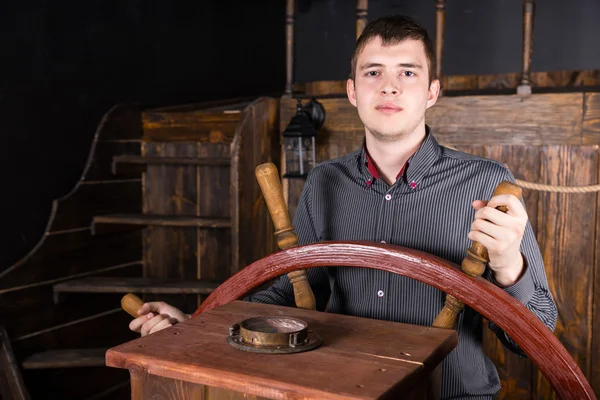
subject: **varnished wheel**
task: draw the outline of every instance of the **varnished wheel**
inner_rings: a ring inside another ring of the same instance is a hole
[[[324,242],[295,247],[275,253],[253,263],[240,271],[217,288],[197,309],[194,316],[218,306],[237,300],[261,284],[283,274],[314,267],[329,266],[346,266],[379,269],[411,278],[437,288],[461,301],[495,324],[510,336],[519,347],[524,351],[550,383],[561,399],[597,399],[587,380],[571,356],[548,328],[530,310],[499,288],[482,278],[473,278],[464,274],[457,265],[427,253],[392,245],[367,242]]]

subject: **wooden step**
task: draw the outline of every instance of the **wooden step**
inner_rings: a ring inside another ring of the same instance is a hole
[[[231,228],[231,220],[228,218],[207,218],[191,216],[176,216],[156,215],[134,214],[111,214],[109,215],[95,216],[92,222],[91,229],[93,234],[98,234],[97,225],[118,225],[141,226],[147,226],[184,227],[215,228]]]
[[[125,293],[132,292],[140,294],[191,294],[208,295],[219,286],[220,282],[209,282],[194,280],[176,280],[172,279],[168,280],[141,278],[109,277],[87,277],[85,278],[72,280],[59,283],[53,287],[55,293]]]
[[[89,348],[87,349],[71,349],[51,350],[35,354],[25,359],[22,364],[23,369],[39,369],[62,368],[89,367],[105,366],[105,354],[108,348]]]
[[[113,174],[136,172],[146,172],[146,165],[183,165],[206,166],[229,166],[231,162],[230,157],[147,157],[135,155],[119,155],[113,157],[111,169]]]

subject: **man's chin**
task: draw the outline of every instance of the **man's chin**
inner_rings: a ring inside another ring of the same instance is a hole
[[[399,140],[405,137],[406,135],[404,131],[399,131],[397,128],[393,130],[389,129],[386,130],[382,129],[381,130],[375,129],[369,129],[371,134],[376,140],[384,142],[394,142]]]

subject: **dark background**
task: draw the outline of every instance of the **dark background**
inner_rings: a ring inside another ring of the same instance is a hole
[[[95,129],[104,113],[116,103],[133,101],[145,106],[163,106],[243,96],[280,95],[285,83],[284,28],[285,0],[237,1],[157,1],[145,0],[65,1],[1,0],[0,25],[0,131],[1,225],[4,238],[0,252],[0,270],[5,269],[25,255],[40,238],[47,222],[52,200],[68,193],[81,176]],[[444,75],[507,73],[521,69],[522,0],[462,0],[447,2]],[[295,82],[346,79],[355,36],[355,0],[297,0]],[[600,52],[598,48],[600,4],[597,0],[547,0],[536,5],[532,70],[537,71],[600,69]],[[421,21],[434,34],[435,1],[371,0],[369,4],[369,20],[390,13],[407,14]]]

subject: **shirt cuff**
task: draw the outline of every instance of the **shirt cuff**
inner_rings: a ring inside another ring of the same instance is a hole
[[[500,287],[506,292],[513,297],[525,305],[531,300],[535,291],[535,287],[531,273],[528,264],[527,260],[523,254],[523,271],[519,280],[512,285],[507,287],[501,287],[494,277],[493,271],[488,268],[487,271],[487,279],[495,285]]]

